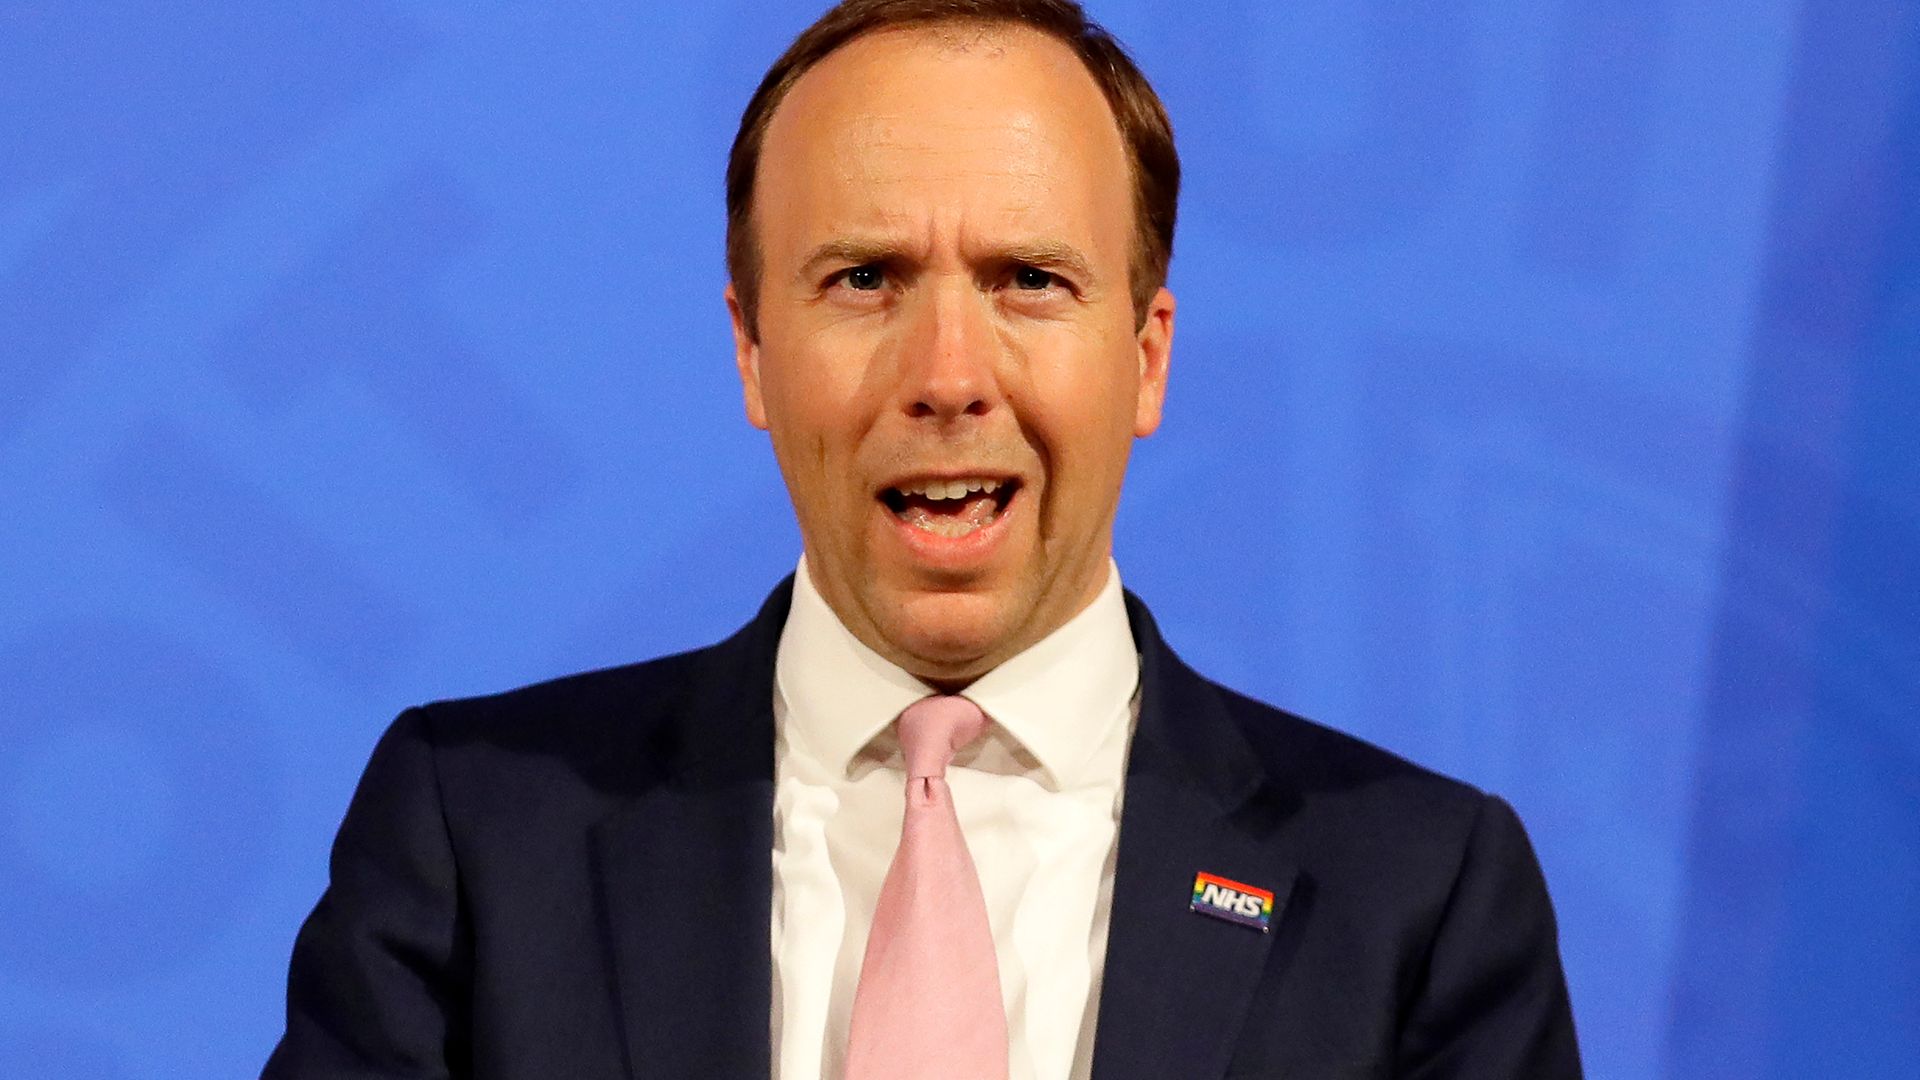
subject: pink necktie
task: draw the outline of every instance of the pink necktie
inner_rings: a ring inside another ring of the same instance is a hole
[[[896,721],[908,776],[902,835],[880,893],[854,999],[845,1078],[853,1080],[1005,1080],[1009,1067],[1008,1035],[995,954],[982,889],[958,822],[945,772],[955,752],[982,735],[988,720],[976,704],[958,696],[935,696],[914,703]]]

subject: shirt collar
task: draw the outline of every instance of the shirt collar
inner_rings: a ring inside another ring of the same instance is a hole
[[[1103,778],[1086,776],[1096,749],[1107,743],[1113,726],[1126,724],[1140,672],[1116,566],[1110,561],[1107,582],[1090,605],[1040,641],[978,679],[962,692],[1031,753],[1060,789]],[[776,687],[787,709],[786,738],[804,743],[810,755],[839,772],[910,704],[936,691],[860,642],[839,620],[812,582],[803,558],[796,574],[792,603],[776,657]]]

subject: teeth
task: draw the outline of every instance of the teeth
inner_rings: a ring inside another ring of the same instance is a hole
[[[974,492],[992,493],[1002,486],[1002,481],[984,478],[968,478],[953,480],[933,480],[921,485],[898,488],[904,495],[919,495],[932,500],[950,500],[963,499]]]
[[[978,522],[937,518],[922,518],[911,521],[916,528],[944,537],[954,539],[963,537],[984,526],[988,522]]]
[[[979,526],[966,522],[934,519],[926,521],[915,521],[916,527],[943,537],[955,539],[963,537],[976,530]]]
[[[900,520],[922,531],[950,539],[959,539],[993,523],[999,516],[998,503],[990,499],[975,499],[958,507],[958,514],[945,510],[937,512],[919,504],[909,504],[898,513]],[[938,496],[934,491],[923,489],[912,492],[929,498],[944,497],[949,490],[955,490],[955,486],[943,481],[938,486]],[[956,499],[966,494],[965,485],[958,485]]]

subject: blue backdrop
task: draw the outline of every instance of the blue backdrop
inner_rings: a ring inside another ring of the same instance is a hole
[[[1118,540],[1123,573],[1202,671],[1508,795],[1531,827],[1557,900],[1577,1016],[1593,1077],[1920,1077],[1920,8],[1906,0],[1227,0],[1094,3],[1165,92],[1190,178],[1172,277],[1181,305],[1168,424],[1137,453]],[[707,643],[732,629],[797,558],[797,536],[764,438],[743,422],[720,298],[723,152],[756,76],[818,7],[748,0],[693,5],[368,2],[0,3],[0,1077],[245,1076],[275,1039],[290,939],[323,884],[325,848],[376,734],[401,706]]]

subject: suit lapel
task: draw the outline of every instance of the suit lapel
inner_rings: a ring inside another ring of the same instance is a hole
[[[667,779],[643,791],[595,827],[592,840],[605,929],[610,940],[628,1070],[635,1079],[702,1075],[765,1076],[770,1073],[770,923],[773,763],[772,660],[791,595],[791,579],[773,593],[757,618],[732,639],[696,657],[683,703],[659,738]]]
[[[1225,710],[1217,691],[1188,669],[1164,646],[1142,604],[1129,596],[1130,615],[1143,658],[1141,711],[1128,761],[1108,944],[1098,1015],[1093,1073],[1095,1080],[1145,1080],[1170,1076],[1214,1078],[1224,1074],[1282,919],[1297,870],[1270,839],[1275,818],[1257,759]],[[1274,892],[1271,933],[1190,910],[1194,878],[1202,871]]]

